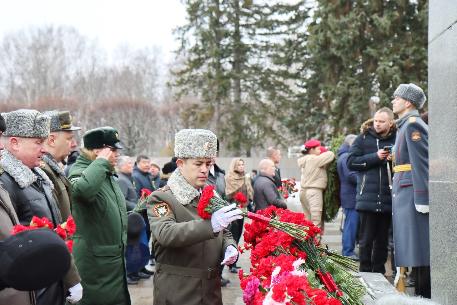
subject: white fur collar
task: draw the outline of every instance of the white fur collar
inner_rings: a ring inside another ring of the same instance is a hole
[[[4,171],[8,173],[16,182],[20,188],[26,188],[32,184],[38,179],[37,175],[41,176],[46,184],[50,185],[52,190],[54,188],[53,184],[46,174],[39,167],[35,167],[32,172],[32,170],[26,166],[19,160],[15,157],[7,150],[3,150],[1,155],[0,164]]]
[[[194,199],[200,195],[200,192],[187,182],[187,181],[181,174],[179,169],[176,169],[172,174],[169,179],[167,183],[171,191],[178,201],[183,205],[187,205]]]

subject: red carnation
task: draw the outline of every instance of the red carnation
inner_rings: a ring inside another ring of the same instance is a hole
[[[22,225],[18,224],[20,225],[17,225],[13,226],[13,227],[10,232],[12,236],[13,235],[14,235],[23,231],[32,230],[36,228],[32,228]]]
[[[53,230],[64,240],[66,240],[67,236],[66,230],[60,225],[59,225]]]
[[[209,207],[211,203],[211,199],[214,195],[214,191],[215,187],[212,185],[207,185],[207,186],[203,188],[201,197],[200,198],[197,208],[198,215],[204,219],[210,219],[211,215],[208,211],[208,207]]]
[[[72,216],[69,216],[66,222],[66,226],[65,228],[68,234],[71,236],[76,232],[76,225],[74,220]]]
[[[247,204],[247,200],[246,196],[242,193],[240,192],[238,192],[234,195],[233,200],[240,204],[241,207],[245,207]]]
[[[66,240],[65,242],[68,249],[70,253],[72,253],[73,247],[73,240]]]
[[[35,227],[39,228],[46,227],[52,230],[54,227],[51,221],[45,217],[40,218],[36,216],[33,216],[31,221],[30,224],[31,227]]]
[[[152,194],[152,191],[146,188],[142,188],[140,191],[140,198],[143,199],[147,197]]]

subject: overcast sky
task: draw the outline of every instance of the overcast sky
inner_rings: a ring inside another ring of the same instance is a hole
[[[0,38],[7,33],[12,32],[33,26],[50,25],[66,25],[75,27],[80,33],[89,38],[98,40],[100,46],[110,53],[118,46],[126,43],[135,48],[158,46],[162,49],[163,54],[169,57],[170,52],[177,47],[172,35],[172,30],[185,22],[185,9],[179,0],[2,0],[0,14]]]

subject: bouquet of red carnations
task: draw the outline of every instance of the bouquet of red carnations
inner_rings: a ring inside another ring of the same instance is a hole
[[[296,187],[296,182],[295,178],[288,178],[290,179],[285,179],[281,180],[282,185],[278,188],[279,193],[280,192],[284,199],[288,199],[289,196],[293,193],[298,192],[298,190]]]
[[[309,228],[306,232],[308,239],[300,239],[292,236],[285,232],[269,226],[262,221],[254,220],[250,223],[245,224],[244,240],[245,244],[242,250],[251,248],[251,274],[247,274],[241,270],[239,274],[246,304],[329,304],[362,305],[361,300],[366,291],[363,285],[350,271],[356,271],[357,267],[355,263],[321,246],[315,235],[319,233],[319,229],[306,219],[303,213],[297,213],[272,206],[264,210],[257,212],[265,217],[277,219],[277,221]]]
[[[47,228],[54,231],[57,234],[64,240],[70,253],[72,253],[73,245],[73,241],[72,237],[76,231],[76,225],[72,216],[69,216],[66,222],[58,225],[54,228],[53,224],[50,220],[45,217],[41,217],[33,216],[29,226],[21,225],[14,225],[10,233],[14,235],[20,232],[28,230],[33,230],[41,228]]]
[[[257,213],[243,212],[243,216],[250,218],[253,223],[246,223],[244,235],[245,249],[251,249],[251,276],[240,272],[240,278],[246,304],[329,304],[360,305],[362,297],[365,293],[365,287],[349,272],[358,270],[354,261],[329,250],[321,245],[317,236],[320,232],[319,228],[306,219],[304,213],[297,213],[271,206]],[[213,186],[208,186],[203,189],[197,209],[200,216],[205,219],[211,218],[211,213],[229,204],[217,195]]]

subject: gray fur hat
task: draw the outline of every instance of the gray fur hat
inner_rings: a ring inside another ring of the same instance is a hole
[[[425,103],[426,101],[426,97],[423,90],[418,86],[412,83],[408,83],[410,84],[400,84],[395,91],[393,95],[395,97],[400,97],[414,104],[417,109],[421,109]]]
[[[6,124],[6,129],[3,135],[9,137],[39,138],[46,138],[49,136],[50,128],[50,118],[47,116],[35,110],[27,109],[21,109],[10,112],[2,114],[4,116]]]
[[[175,138],[175,146],[174,148],[175,156],[179,158],[212,158],[216,157],[217,153],[217,138],[215,134],[209,130],[199,129],[183,129],[176,133]]]

